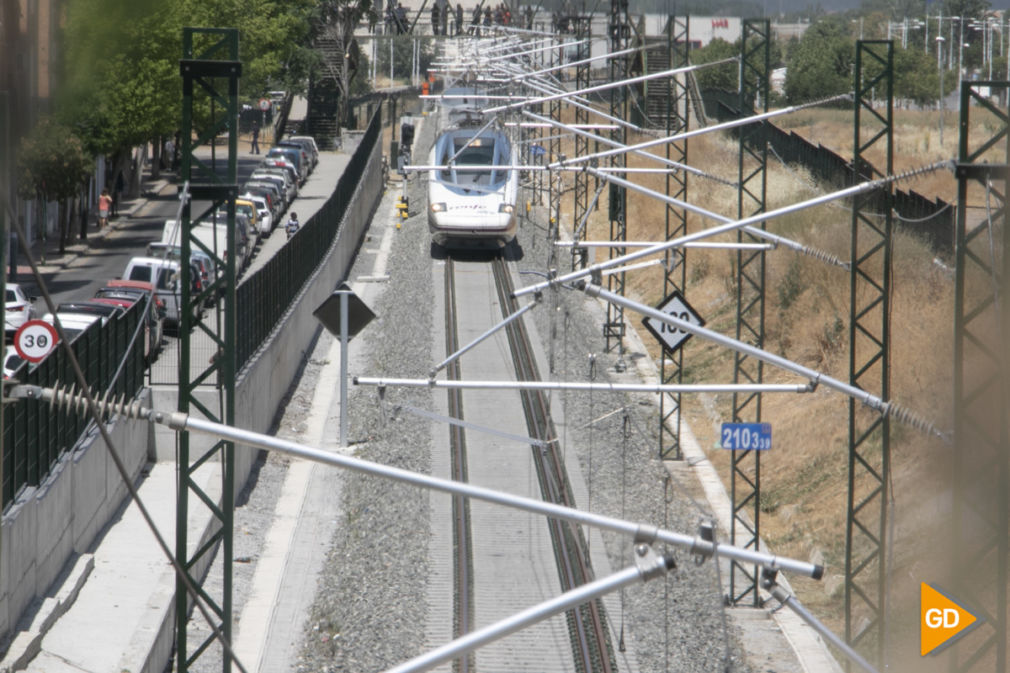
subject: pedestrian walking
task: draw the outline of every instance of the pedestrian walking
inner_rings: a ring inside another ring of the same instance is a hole
[[[290,212],[288,220],[285,225],[285,230],[287,235],[287,239],[290,240],[300,228],[300,224],[297,218],[297,214],[294,212]]]
[[[259,126],[257,122],[253,120],[252,128],[251,154],[260,154],[260,149],[258,141],[260,132]]]
[[[98,229],[101,229],[108,224],[110,213],[113,203],[113,199],[109,193],[109,189],[103,189],[98,200],[98,216],[97,225]]]
[[[438,4],[436,3],[432,5],[431,14],[432,34],[436,36],[440,35],[439,34],[440,20],[440,13]]]
[[[464,16],[463,9],[461,3],[457,3],[455,12],[456,16],[456,36],[463,34],[463,26]]]
[[[118,213],[119,205],[122,199],[123,193],[125,189],[125,180],[123,176],[123,172],[119,170],[115,181],[111,207],[111,213],[113,217],[118,217]]]

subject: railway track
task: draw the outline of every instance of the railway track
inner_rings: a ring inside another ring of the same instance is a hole
[[[458,337],[462,331],[478,335],[515,310],[510,272],[501,256],[487,261],[457,263],[449,257],[444,268],[446,354],[454,353],[471,339]],[[487,615],[496,594],[478,578],[488,561],[488,549],[480,539],[503,533],[499,548],[504,544],[504,531],[515,522],[506,523],[472,511],[464,499],[452,500],[454,638],[487,623],[477,613]],[[492,581],[519,586],[539,586],[543,591],[534,602],[594,579],[582,530],[564,522],[530,519],[523,524],[536,530],[522,535],[532,570],[509,568],[510,577],[495,576]],[[506,490],[528,487],[531,494],[553,502],[574,506],[546,395],[524,391],[516,394],[517,409],[510,424],[505,422],[506,410],[501,409],[501,420],[512,435],[524,421],[529,437],[539,441],[522,450],[528,454],[507,462],[515,483],[501,485]],[[541,636],[541,643],[571,651],[558,653],[557,670],[572,670],[588,673],[610,673],[616,666],[602,604],[595,602],[569,612],[563,621],[555,621],[553,636]],[[532,346],[521,321],[512,321],[505,334],[499,333],[481,354],[476,349],[468,362],[486,365],[486,360],[496,359],[500,378],[536,381],[539,377]],[[461,390],[448,392],[448,414],[461,421],[450,430],[452,478],[464,480],[483,469],[468,453],[463,418],[464,404]],[[489,663],[477,656],[455,661],[453,671],[495,670],[498,663],[506,670],[528,670],[511,661]],[[446,367],[448,378],[461,378],[461,357]],[[500,449],[481,454],[492,463],[502,458]],[[479,315],[469,315],[470,325],[461,331],[460,312]],[[483,378],[472,365],[468,365],[469,378]],[[459,297],[456,284],[461,275],[466,288]],[[471,418],[484,425],[486,415],[470,413]],[[502,469],[491,467],[496,478],[507,479]],[[472,391],[467,396],[467,404],[479,405]],[[554,670],[546,660],[536,670]],[[519,545],[506,545],[514,551]]]

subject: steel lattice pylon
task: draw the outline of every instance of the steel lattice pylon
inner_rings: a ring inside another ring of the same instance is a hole
[[[611,0],[608,25],[610,53],[627,49],[629,45],[631,30],[628,14],[628,0]],[[622,242],[627,240],[626,219],[627,194],[625,188],[610,183],[609,188],[609,200],[610,241]],[[610,303],[607,307],[607,318],[604,328],[607,353],[616,351],[623,357],[624,316],[623,307]],[[630,92],[626,86],[610,89],[610,116],[628,120],[628,99]],[[629,58],[623,56],[610,59],[610,81],[615,82],[628,78]],[[608,275],[608,289],[617,294],[624,295],[625,274],[620,272]],[[627,129],[623,125],[612,132],[612,139],[622,144],[627,144]],[[626,158],[623,153],[611,156],[611,165],[617,167],[626,166]],[[610,258],[623,256],[627,249],[623,247],[612,247],[610,251]],[[617,174],[624,178],[626,174]]]
[[[573,240],[576,244],[587,239],[589,208],[589,173],[579,170],[574,177],[573,232]],[[576,38],[579,43],[576,61],[582,61],[589,57],[591,49],[591,16],[580,15],[574,18],[577,25]],[[590,75],[590,63],[580,63],[576,68],[576,90],[589,89]],[[588,252],[586,248],[573,247],[572,258],[572,270],[584,268],[588,261]],[[574,157],[589,155],[589,138],[575,133],[574,144]],[[585,125],[589,123],[589,111],[582,106],[574,106],[576,126]]]
[[[659,458],[680,460],[682,456],[680,435],[681,429],[681,394],[676,393],[660,395]],[[666,131],[668,136],[689,130],[690,111],[687,76],[671,78],[667,92]],[[678,18],[670,15],[667,26],[667,69],[686,67],[689,63],[689,17]],[[686,249],[678,246],[666,254],[665,265],[664,298],[676,291],[684,292],[686,285]],[[661,379],[663,384],[679,384],[683,382],[683,349],[670,350],[664,347],[661,362]],[[666,241],[687,234],[687,211],[683,208],[666,205]],[[666,194],[686,202],[688,186],[686,170],[666,175]],[[666,144],[666,158],[687,165],[688,141],[684,140]]]
[[[235,199],[237,195],[238,83],[240,73],[238,29],[184,28],[181,70],[183,81],[182,158],[182,179],[189,184],[191,198],[212,201],[212,210],[223,204],[227,210],[227,248],[235,251]],[[192,447],[189,432],[179,432],[178,469],[179,478],[176,529],[176,556],[214,615],[220,620],[217,626],[228,643],[232,641],[232,574],[234,490],[234,443],[220,440],[206,449]],[[191,200],[185,199],[182,214],[181,259],[188,260],[195,244],[212,256],[220,276],[198,296],[192,292],[189,264],[181,264],[182,303],[181,317],[178,410],[183,413],[198,412],[210,420],[234,426],[235,336],[235,255],[211,250],[191,237]],[[176,581],[176,671],[185,673],[213,642],[213,634],[191,649],[188,636],[190,603],[181,578]],[[191,492],[218,522],[210,539],[191,550],[187,534]],[[215,140],[225,130],[228,138],[227,166],[223,176],[214,165],[194,156],[194,148]],[[219,544],[223,570],[221,596],[216,600],[202,584],[203,574]],[[198,129],[194,121],[194,92],[195,86],[209,97],[211,119]],[[215,496],[200,485],[196,475],[212,465],[220,465],[220,496]],[[209,363],[191,359],[191,349],[197,339],[210,341],[215,352]],[[208,297],[220,295],[213,315],[200,319],[201,307]],[[222,671],[231,672],[232,660],[226,651],[222,655]],[[198,387],[213,384],[212,395],[197,396]],[[190,456],[192,448],[201,455]]]
[[[739,115],[750,116],[768,110],[770,59],[770,19],[747,19],[742,25]],[[738,450],[732,452],[731,495],[733,505],[732,544],[755,549],[759,548],[760,522],[760,450]],[[763,349],[765,332],[765,250],[739,250],[737,254],[736,276],[737,302],[736,339]],[[743,218],[765,212],[767,184],[767,147],[762,135],[763,124],[742,127],[739,138],[738,189],[738,218]],[[733,604],[743,603],[749,595],[753,605],[760,605],[758,569],[733,562],[730,576],[730,599]],[[733,393],[733,422],[761,422],[761,393]],[[763,361],[737,352],[734,358],[734,383],[761,383],[763,379]],[[741,231],[738,235],[738,242],[761,242],[755,236]],[[767,228],[763,221],[759,227]]]
[[[1008,663],[1008,618],[1007,611],[1009,501],[1008,494],[1010,446],[1010,409],[1008,336],[1010,325],[1001,301],[1010,278],[1010,241],[1006,235],[1007,193],[1010,176],[1010,113],[992,102],[994,91],[1002,101],[1010,88],[1010,82],[964,82],[961,89],[956,247],[954,386],[955,417],[952,587],[959,601],[985,621],[951,649],[950,671],[1006,671]],[[968,190],[973,181],[981,183],[987,200],[986,216],[981,222],[972,220]],[[985,118],[985,125],[971,126],[972,114]]]
[[[849,450],[845,578],[846,640],[881,667],[885,649],[887,516],[890,472],[890,418],[849,399]],[[890,393],[889,349],[892,245],[892,187],[889,182],[885,188],[853,198],[852,210],[849,343],[850,351],[850,384],[888,401]],[[854,137],[856,181],[872,179],[893,173],[893,45],[892,41],[857,41],[855,70]],[[867,151],[884,143],[885,165],[872,170],[864,157]],[[873,103],[874,92],[884,107],[883,113]],[[856,632],[857,619],[865,625]]]

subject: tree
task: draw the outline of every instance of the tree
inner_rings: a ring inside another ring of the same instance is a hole
[[[65,201],[79,195],[91,173],[91,160],[81,140],[69,128],[50,117],[42,118],[36,126],[21,142],[17,156],[18,196],[25,199],[37,199],[43,204],[53,201],[61,201],[59,250],[63,254],[69,235],[69,217],[64,216],[67,211]]]
[[[970,18],[978,18],[982,16],[991,8],[991,4],[989,0],[944,0],[943,5],[943,15]]]
[[[848,19],[837,15],[832,15],[816,21],[805,33],[789,54],[785,84],[785,93],[789,104],[798,104],[851,91],[852,87],[852,68],[854,60],[854,49]]]
[[[717,66],[699,69],[695,73],[699,88],[703,89],[721,89],[729,91],[738,90],[739,68],[737,63],[733,62]],[[696,65],[710,63],[728,58],[740,56],[740,46],[739,42],[732,44],[720,38],[715,38],[707,46],[691,51],[691,62]]]
[[[939,73],[936,67],[936,61],[934,56],[925,53],[917,47],[906,49],[896,47],[894,53],[894,75],[895,97],[902,99],[910,100],[921,106],[934,104],[939,98]]]

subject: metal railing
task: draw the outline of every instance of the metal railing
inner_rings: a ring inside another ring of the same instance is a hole
[[[241,370],[255,352],[269,337],[305,284],[326,257],[338,233],[342,221],[381,132],[381,108],[373,116],[366,131],[326,204],[302,225],[298,232],[262,267],[243,281],[237,289],[237,369]]]
[[[25,487],[40,486],[64,453],[74,447],[88,428],[91,421],[87,414],[76,411],[59,410],[35,401],[20,399],[9,403],[4,412],[3,443],[3,510],[12,504]],[[109,395],[131,399],[143,388],[145,372],[144,349],[146,335],[141,332],[131,350],[129,346],[132,335],[143,315],[143,306],[136,304],[125,313],[111,319],[103,326],[99,320],[78,336],[70,346],[93,390],[100,396]],[[70,384],[74,379],[69,357],[61,346],[34,367],[25,362],[13,376],[23,383],[51,387]],[[122,361],[124,367],[117,377],[116,373]]]

